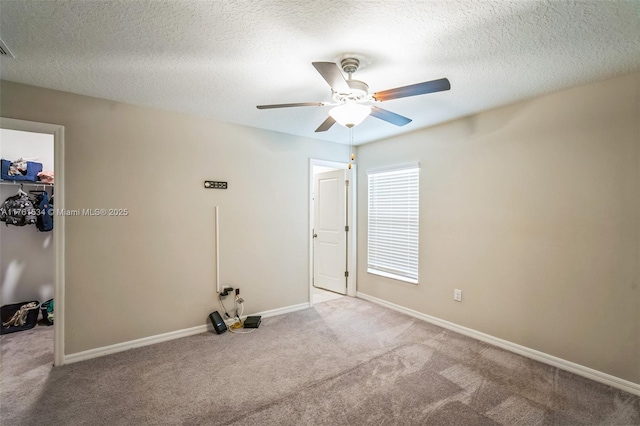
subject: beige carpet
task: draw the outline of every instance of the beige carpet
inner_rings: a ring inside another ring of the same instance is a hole
[[[295,425],[306,424],[341,425],[388,424],[413,425],[640,425],[640,398],[437,327],[362,300],[345,297],[317,304],[313,308],[264,320],[258,331],[247,335],[206,333],[53,369],[49,330],[39,327],[31,331],[1,336],[2,354],[0,423],[4,425],[50,424],[55,425],[217,425]]]
[[[312,295],[313,299],[313,303],[322,303],[331,300],[338,299],[345,296],[340,294],[314,287],[313,288]]]

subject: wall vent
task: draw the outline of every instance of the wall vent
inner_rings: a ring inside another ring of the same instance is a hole
[[[15,55],[11,52],[2,39],[0,39],[0,57],[8,57],[15,58]]]

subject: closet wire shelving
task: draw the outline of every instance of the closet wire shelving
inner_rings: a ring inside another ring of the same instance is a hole
[[[4,180],[0,180],[0,185],[5,186],[18,186],[23,187],[21,186],[38,187],[54,187],[54,183],[49,183],[37,181],[18,181]]]

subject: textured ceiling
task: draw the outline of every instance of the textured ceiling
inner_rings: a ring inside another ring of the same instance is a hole
[[[348,143],[348,129],[338,125],[319,135],[313,131],[327,117],[328,107],[308,107],[257,111],[257,104],[330,101],[331,93],[327,84],[310,63],[314,61],[336,61],[351,52],[364,62],[353,78],[367,82],[373,92],[444,77],[451,81],[451,91],[383,102],[380,106],[413,119],[412,123],[400,128],[370,117],[353,130],[356,145],[414,130],[561,89],[600,80],[640,69],[640,1],[489,1],[485,0],[439,1],[344,0],[218,1],[44,1],[0,1],[0,36],[17,57],[1,59],[0,70],[2,79],[60,90],[209,117],[233,123],[343,143]]]

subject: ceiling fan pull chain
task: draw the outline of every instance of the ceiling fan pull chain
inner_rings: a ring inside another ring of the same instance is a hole
[[[349,127],[349,145],[350,159],[348,165],[348,169],[352,169],[352,163],[351,163],[355,158],[355,156],[353,152],[353,127]]]
[[[351,133],[351,137],[350,150],[351,154],[350,158],[352,162],[355,158],[355,156],[353,150],[354,139],[353,134],[353,128],[350,129]]]

